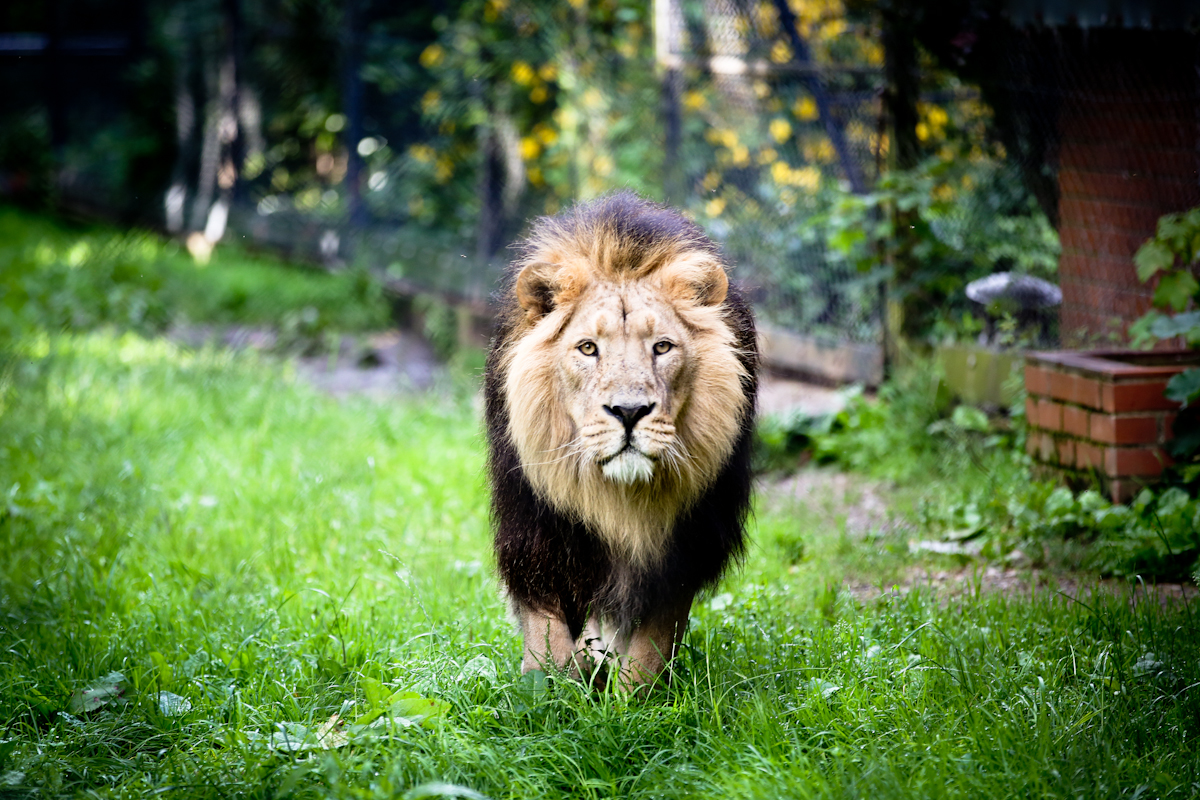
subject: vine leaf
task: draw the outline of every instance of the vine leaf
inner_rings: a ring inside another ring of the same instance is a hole
[[[1155,291],[1153,300],[1154,304],[1160,307],[1168,306],[1178,312],[1183,310],[1196,292],[1200,289],[1200,285],[1190,273],[1185,271],[1179,271],[1164,275]]]
[[[1200,368],[1191,368],[1171,378],[1166,387],[1165,396],[1169,399],[1181,403],[1184,408],[1200,396]]]
[[[1147,281],[1160,271],[1170,268],[1174,262],[1174,255],[1167,245],[1157,240],[1150,240],[1140,247],[1134,257],[1139,279],[1143,282]]]

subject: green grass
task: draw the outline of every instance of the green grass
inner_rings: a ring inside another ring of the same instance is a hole
[[[357,331],[381,327],[387,323],[389,311],[379,285],[360,270],[333,274],[291,266],[231,243],[219,245],[208,265],[197,265],[179,244],[145,232],[124,232],[101,225],[76,225],[0,205],[0,339],[38,330],[85,330],[104,325],[155,333],[174,322],[266,325],[282,328],[286,334],[314,336],[328,330]]]
[[[872,797],[1191,797],[1200,792],[1200,632],[1190,609],[1094,597],[1085,605],[1054,596],[937,598],[917,590],[862,604],[838,590],[838,579],[853,574],[887,584],[896,568],[895,541],[852,537],[820,508],[761,507],[747,564],[696,607],[675,684],[648,700],[591,692],[569,681],[520,679],[518,646],[492,573],[480,427],[470,393],[450,388],[426,398],[383,404],[331,400],[289,380],[286,365],[101,332],[21,338],[0,373],[0,796],[185,797]],[[314,734],[336,714],[345,724],[320,747]]]

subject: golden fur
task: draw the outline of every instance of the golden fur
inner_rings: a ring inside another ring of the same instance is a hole
[[[722,262],[706,242],[672,238],[633,248],[611,229],[588,230],[585,236],[563,227],[545,227],[526,246],[514,289],[522,313],[500,359],[510,438],[533,490],[556,510],[587,525],[619,557],[640,568],[661,560],[677,518],[712,485],[732,452],[752,400],[743,387],[747,377],[723,304],[729,285]],[[611,408],[622,409],[623,398],[651,411],[629,434]]]

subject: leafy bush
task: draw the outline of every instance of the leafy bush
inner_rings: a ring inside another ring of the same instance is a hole
[[[1055,281],[1060,247],[1057,233],[1031,196],[1024,191],[1012,167],[987,161],[978,164],[968,159],[950,160],[930,158],[912,170],[887,173],[871,193],[860,195],[839,191],[826,210],[807,221],[803,234],[806,241],[823,246],[831,262],[848,265],[865,274],[881,269],[886,255],[902,238],[911,240],[909,259],[919,265],[911,274],[898,277],[891,289],[897,299],[907,300],[910,307],[920,309],[921,317],[913,327],[929,340],[961,339],[979,331],[971,316],[975,310],[964,294],[968,282],[998,271],[1009,271]],[[901,221],[908,230],[896,230]]]
[[[1144,345],[1159,341],[1181,338],[1191,349],[1200,345],[1200,312],[1197,308],[1200,286],[1194,274],[1200,255],[1200,207],[1184,213],[1165,215],[1159,219],[1155,236],[1141,246],[1135,256],[1139,278],[1144,282],[1157,280],[1152,302],[1157,309],[1176,312],[1150,311],[1131,326],[1130,332],[1135,342]],[[1200,368],[1190,368],[1168,381],[1166,396],[1182,404],[1184,410],[1174,424],[1175,438],[1167,449],[1179,461],[1194,462],[1200,457],[1200,415],[1192,404],[1200,398]]]

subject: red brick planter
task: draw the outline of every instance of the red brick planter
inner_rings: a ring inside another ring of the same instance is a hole
[[[1126,502],[1144,486],[1155,481],[1171,460],[1162,447],[1171,437],[1171,428],[1178,405],[1163,396],[1168,379],[1191,366],[1200,366],[1200,352],[1184,351],[1070,351],[1028,354],[1025,367],[1026,409],[1030,429],[1027,448],[1044,472],[1055,474],[1074,484],[1096,479],[1114,502]]]

